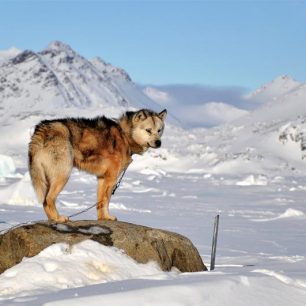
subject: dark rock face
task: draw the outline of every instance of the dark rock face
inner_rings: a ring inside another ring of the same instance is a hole
[[[64,242],[71,244],[75,244],[87,239],[93,240],[107,246],[113,246],[124,250],[124,252],[135,260],[140,263],[146,263],[153,260],[159,264],[162,270],[167,271],[174,267],[183,272],[194,272],[207,270],[198,252],[189,239],[181,235],[171,232],[123,222],[105,221],[71,221],[65,224],[58,224],[43,222],[22,226],[11,230],[0,236],[0,273],[20,262],[23,257],[31,257],[36,255],[47,247],[55,243]]]
[[[23,52],[19,54],[11,60],[14,65],[20,64],[26,61],[27,60],[31,59],[33,56],[33,58],[36,57],[35,53],[33,51],[29,50],[27,50],[23,51]]]

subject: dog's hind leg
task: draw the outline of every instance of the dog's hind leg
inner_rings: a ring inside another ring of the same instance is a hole
[[[44,169],[42,165],[39,160],[31,158],[31,162],[29,164],[29,169],[33,186],[34,189],[36,193],[38,199],[40,203],[44,203],[48,189],[49,188],[47,178],[46,178]]]
[[[45,212],[47,215],[49,220],[52,220],[61,223],[68,221],[68,217],[59,214],[56,208],[55,202],[58,195],[64,187],[68,180],[70,173],[70,171],[67,175],[67,173],[58,173],[58,174],[54,180],[50,182],[50,187],[47,194],[45,201],[43,204]]]
[[[43,202],[44,208],[49,220],[53,220],[60,223],[68,221],[68,217],[59,215],[56,206],[56,200],[59,194],[62,190],[67,182],[70,176],[73,165],[73,156],[72,149],[70,144],[66,142],[61,142],[58,140],[58,146],[53,145],[53,146],[48,148],[49,156],[49,160],[45,163],[46,175],[48,179],[49,186],[44,203]]]

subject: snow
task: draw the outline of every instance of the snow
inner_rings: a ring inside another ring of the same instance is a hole
[[[239,186],[247,186],[256,185],[258,186],[263,185],[267,185],[267,180],[266,176],[260,175],[250,175],[243,179],[243,180],[236,183]]]
[[[31,179],[28,171],[21,177],[21,179],[14,183],[0,190],[0,203],[2,202],[14,205],[29,206],[38,206],[37,201],[35,193],[31,183]]]
[[[22,262],[16,266],[4,272],[0,277],[0,299],[3,300],[13,297],[25,296],[29,294],[40,294],[46,292],[54,291],[84,286],[91,284],[95,284],[134,278],[145,277],[150,277],[163,273],[156,263],[139,264],[126,255],[121,250],[111,247],[106,247],[96,242],[87,240],[73,246],[63,243],[58,243],[47,248],[37,255],[31,258],[24,258]],[[32,278],[29,282],[29,274]],[[16,284],[16,277],[18,281]]]
[[[285,212],[278,217],[279,218],[288,218],[295,217],[304,216],[304,212],[302,212],[302,211],[290,208],[288,208]]]
[[[306,173],[303,146],[306,104],[306,84],[296,84],[281,77],[278,81],[265,86],[265,90],[280,88],[279,93],[253,110],[232,121],[212,128],[184,129],[173,120],[167,121],[161,149],[151,150],[142,156],[135,156],[110,204],[110,210],[119,220],[173,231],[188,237],[197,248],[205,264],[209,267],[213,221],[216,214],[220,214],[220,223],[215,271],[193,273],[163,272],[153,263],[142,265],[136,263],[118,250],[87,241],[72,247],[62,244],[52,245],[33,258],[26,258],[19,264],[0,275],[0,305],[114,305],[167,305],[267,305],[271,306],[305,305],[306,293],[306,254],[305,237],[306,211],[305,203]],[[0,182],[0,231],[25,222],[46,219],[42,206],[37,201],[32,188],[27,167],[27,144],[34,126],[42,119],[69,116],[93,117],[99,114],[117,118],[127,106],[137,108],[143,105],[162,110],[160,106],[143,94],[120,68],[116,68],[100,59],[88,61],[64,44],[54,43],[42,52],[28,54],[25,60],[14,64],[12,60],[3,62],[0,75],[8,80],[4,91],[0,92],[0,122],[2,138],[0,146],[0,166],[2,178]],[[97,178],[74,169],[69,181],[59,196],[56,206],[61,214],[71,215],[96,203]],[[96,219],[96,212],[94,208],[72,219]],[[228,110],[224,105],[213,105],[217,116]],[[92,226],[88,231],[97,234],[103,229]],[[66,224],[57,226],[59,230],[70,231]],[[35,77],[39,70],[42,75]]]
[[[217,274],[209,276],[204,280],[200,281],[201,274],[196,277],[191,277],[179,278],[177,282],[164,281],[158,285],[156,282],[150,282],[146,281],[143,285],[147,285],[147,288],[137,289],[136,286],[140,287],[140,282],[129,283],[121,288],[115,287],[110,294],[99,294],[89,297],[76,297],[65,300],[65,305],[79,306],[89,302],[91,306],[101,305],[101,301],[106,304],[117,306],[121,305],[124,300],[124,305],[131,306],[136,304],[143,305],[169,305],[173,306],[224,305],[234,305],[241,306],[248,305],[252,306],[259,305],[268,306],[275,302],[275,305],[303,305],[303,301],[300,293],[304,290],[293,288],[291,297],[286,295],[286,283],[279,285],[279,281],[273,277],[265,279],[260,276],[264,274],[259,270],[256,276],[241,277],[237,276],[229,276],[225,274]],[[51,302],[44,305],[61,305],[61,302]],[[257,303],[260,299],[260,304]]]
[[[153,100],[158,102],[162,102],[165,103],[170,102],[171,99],[170,94],[164,91],[159,90],[153,87],[145,87],[143,90],[144,93]]]
[[[245,99],[251,100],[254,104],[254,102],[259,103],[264,103],[277,98],[284,95],[297,88],[301,84],[289,76],[287,75],[281,75],[273,80],[273,81],[248,94]]]
[[[265,218],[259,219],[255,219],[252,221],[261,221],[259,222],[271,221],[286,218],[292,218],[304,216],[304,212],[302,211],[291,208],[289,208],[283,213],[282,213],[278,216],[272,218],[268,218],[264,219]]]
[[[18,54],[22,52],[22,50],[20,50],[14,47],[12,47],[6,50],[0,50],[0,66],[1,64],[1,63],[6,61],[18,55]]]
[[[102,299],[112,305],[120,305],[124,299],[126,306],[138,303],[151,305],[242,305],[247,300],[249,305],[304,305],[306,277],[304,272],[306,263],[304,238],[305,214],[304,195],[306,183],[304,177],[269,177],[266,185],[237,186],[237,182],[242,181],[247,177],[236,175],[225,175],[194,173],[168,172],[161,174],[157,167],[151,171],[128,171],[111,202],[110,210],[121,220],[170,230],[184,235],[191,239],[198,249],[205,263],[209,266],[211,240],[214,215],[220,213],[220,227],[217,251],[216,271],[210,272],[195,273],[161,272],[156,267],[149,274],[146,266],[136,267],[130,263],[122,268],[123,258],[119,256],[118,262],[109,262],[107,257],[116,258],[112,250],[94,245],[86,246],[86,253],[82,244],[66,254],[67,245],[54,245],[39,255],[23,262],[8,270],[0,276],[1,290],[11,287],[0,293],[3,305],[14,303],[25,305],[80,305],[86,303],[97,305]],[[70,214],[95,202],[96,184],[84,184],[79,178],[84,176],[84,181],[90,181],[91,176],[74,170],[70,180],[59,200],[58,207],[61,213]],[[46,219],[41,206],[27,206],[25,202],[23,207],[10,204],[0,205],[1,210],[0,229],[4,229],[22,222]],[[104,268],[114,263],[117,279],[112,271],[108,273],[93,264],[97,259]],[[76,219],[96,219],[96,213],[94,208]],[[77,207],[62,206],[61,201],[76,203]],[[65,225],[57,225],[62,232],[70,229]],[[134,192],[134,188],[142,188],[143,193]],[[94,280],[87,275],[92,275],[98,275]],[[87,230],[95,232],[100,229],[93,228]],[[151,175],[155,175],[155,179],[149,179]],[[27,186],[22,194],[27,194]]]
[[[16,169],[16,167],[14,161],[10,156],[5,156],[7,155],[0,154],[0,176],[1,178],[6,177],[14,173]]]

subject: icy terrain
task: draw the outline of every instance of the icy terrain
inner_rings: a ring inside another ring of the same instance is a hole
[[[229,123],[209,129],[182,129],[173,118],[167,123],[162,148],[136,157],[127,172],[120,187],[111,200],[111,212],[120,220],[177,232],[190,238],[199,250],[205,264],[209,267],[214,215],[220,214],[220,227],[215,271],[198,273],[162,272],[155,263],[137,264],[118,249],[104,247],[89,241],[70,248],[64,244],[53,245],[33,258],[26,258],[19,264],[0,275],[0,305],[102,305],[196,305],[273,305],[277,306],[306,305],[306,249],[305,240],[306,210],[304,202],[306,189],[304,152],[305,144],[306,85],[291,81],[283,88],[284,78],[280,77],[263,87],[268,94],[257,109]],[[27,144],[34,125],[40,120],[47,117],[108,115],[117,116],[128,107],[138,108],[147,105],[157,110],[162,109],[135,87],[127,74],[100,60],[88,61],[74,52],[69,46],[56,42],[41,52],[20,53],[0,66],[0,83],[4,90],[0,91],[1,112],[0,117],[2,140],[0,147],[0,231],[24,222],[46,219],[42,206],[38,204],[31,186],[27,166]],[[58,207],[61,213],[69,215],[92,205],[96,200],[96,177],[75,170],[58,200]],[[97,219],[94,208],[74,219]],[[262,90],[252,93],[252,99],[259,95],[262,100]]]

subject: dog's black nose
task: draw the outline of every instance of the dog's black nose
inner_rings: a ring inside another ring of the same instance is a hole
[[[160,140],[156,140],[155,143],[156,148],[159,148],[161,145],[161,141]]]

